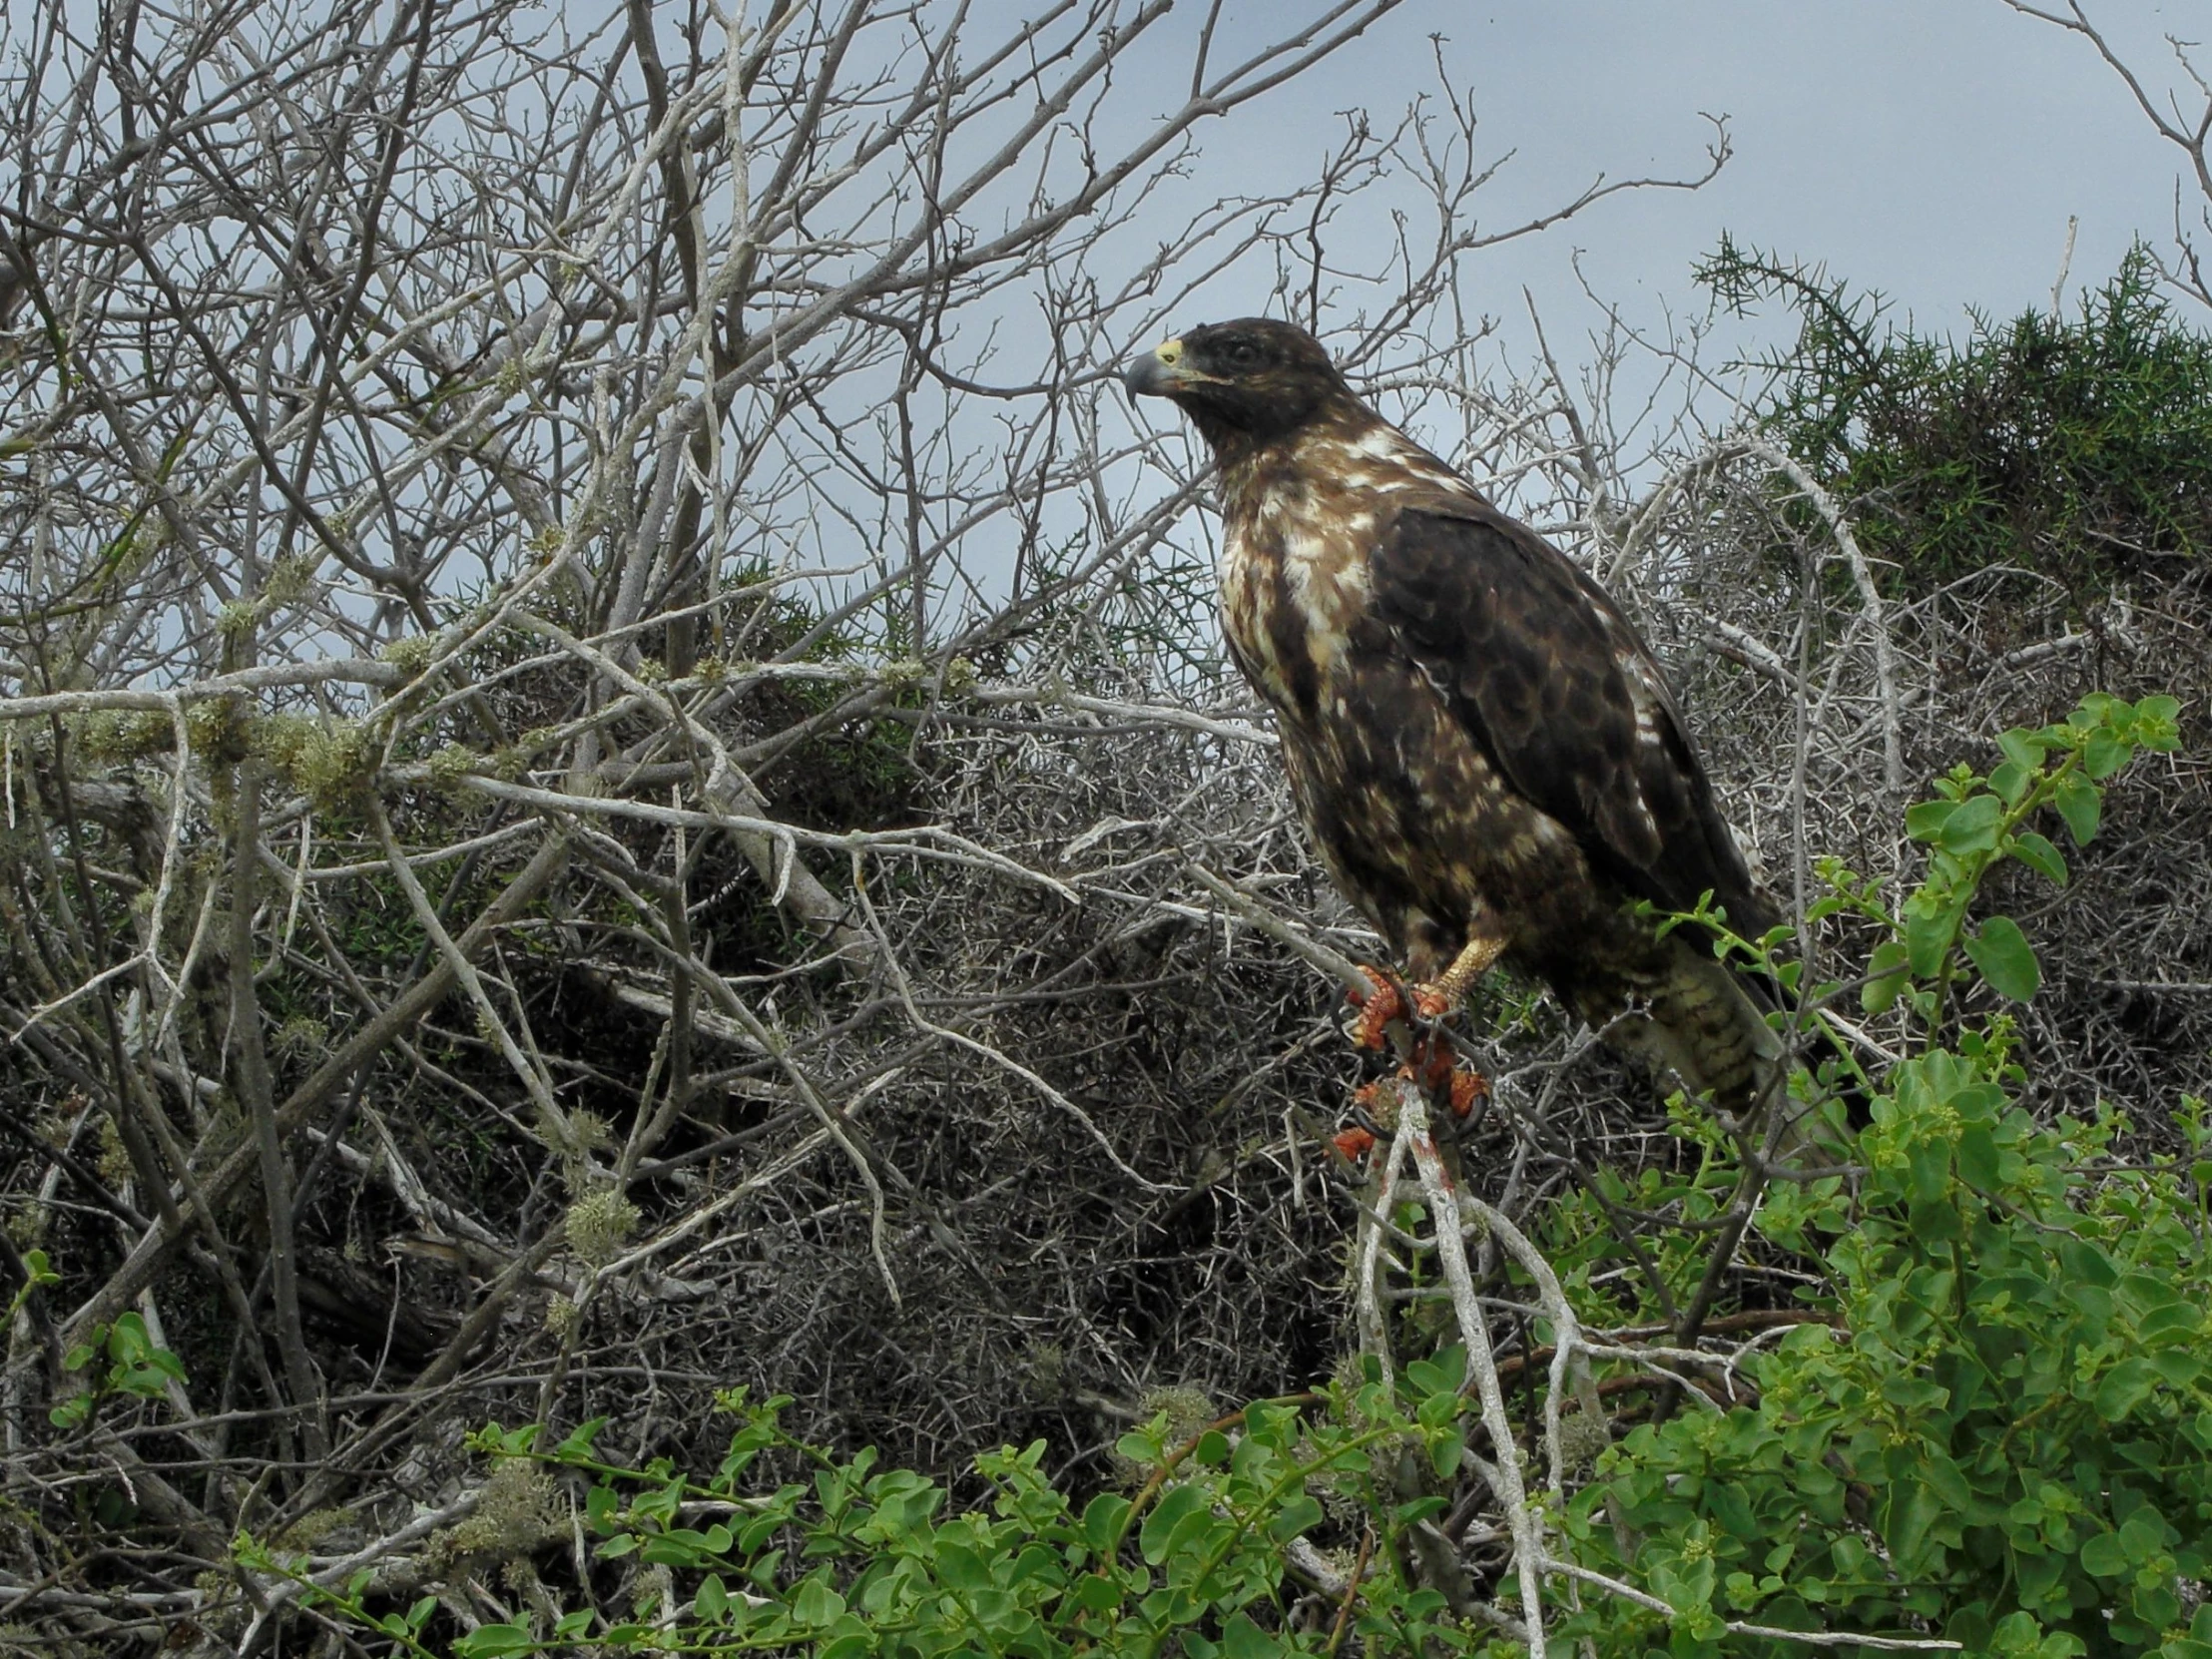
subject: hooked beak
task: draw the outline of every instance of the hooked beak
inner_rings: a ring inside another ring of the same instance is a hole
[[[1181,339],[1171,339],[1131,362],[1122,373],[1125,386],[1132,395],[1170,395],[1201,378],[1183,366],[1184,348]]]

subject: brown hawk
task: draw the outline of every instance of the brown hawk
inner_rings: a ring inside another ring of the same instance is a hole
[[[1708,893],[1737,933],[1756,938],[1777,921],[1717,808],[1687,724],[1659,666],[1617,603],[1576,564],[1362,402],[1315,337],[1283,321],[1250,318],[1199,327],[1134,361],[1124,378],[1131,393],[1167,396],[1188,414],[1218,460],[1225,529],[1219,581],[1226,638],[1242,671],[1276,711],[1291,786],[1306,826],[1340,889],[1380,928],[1420,980],[1445,978],[1454,996],[1495,957],[1537,978],[1609,1040],[1740,1113],[1765,1098],[1783,1048],[1761,1009],[1771,990],[1715,960],[1710,935],[1691,925],[1664,934],[1634,904],[1688,912]]]

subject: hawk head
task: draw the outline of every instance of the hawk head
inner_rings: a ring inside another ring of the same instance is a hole
[[[1262,316],[1200,326],[1136,359],[1124,370],[1124,383],[1132,394],[1167,396],[1186,411],[1217,454],[1252,448],[1281,438],[1316,420],[1366,415],[1324,347],[1315,337],[1293,324]]]

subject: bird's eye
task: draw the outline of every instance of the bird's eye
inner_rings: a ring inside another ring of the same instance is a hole
[[[1252,340],[1241,338],[1234,338],[1222,343],[1221,354],[1226,365],[1236,369],[1248,368],[1254,365],[1258,358],[1258,349]]]

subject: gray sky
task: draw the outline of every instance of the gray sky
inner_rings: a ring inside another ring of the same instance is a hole
[[[1710,133],[1699,112],[1728,115],[1736,157],[1701,193],[1646,192],[1616,198],[1534,240],[1481,255],[1475,269],[1485,308],[1511,315],[1525,282],[1551,317],[1583,318],[1568,259],[1577,252],[1598,290],[1641,320],[1699,304],[1688,271],[1729,230],[1741,241],[1828,267],[1858,287],[1879,287],[1928,331],[1961,331],[1969,304],[2002,316],[2048,301],[2072,214],[2081,221],[2067,289],[2108,277],[2134,236],[2169,245],[2181,153],[2155,135],[2120,81],[2083,40],[1984,0],[1411,0],[1317,81],[1280,93],[1208,138],[1208,168],[1310,171],[1333,135],[1315,107],[1368,106],[1379,120],[1402,105],[1408,76],[1432,86],[1426,35],[1441,33],[1453,81],[1470,88],[1490,154],[1517,153],[1481,199],[1498,225],[1559,204],[1598,175],[1694,174]],[[2090,12],[2154,90],[2184,88],[2201,109],[2162,35],[2212,40],[2212,1],[2104,0]],[[1256,26],[1270,7],[1243,0],[1244,23]]]

